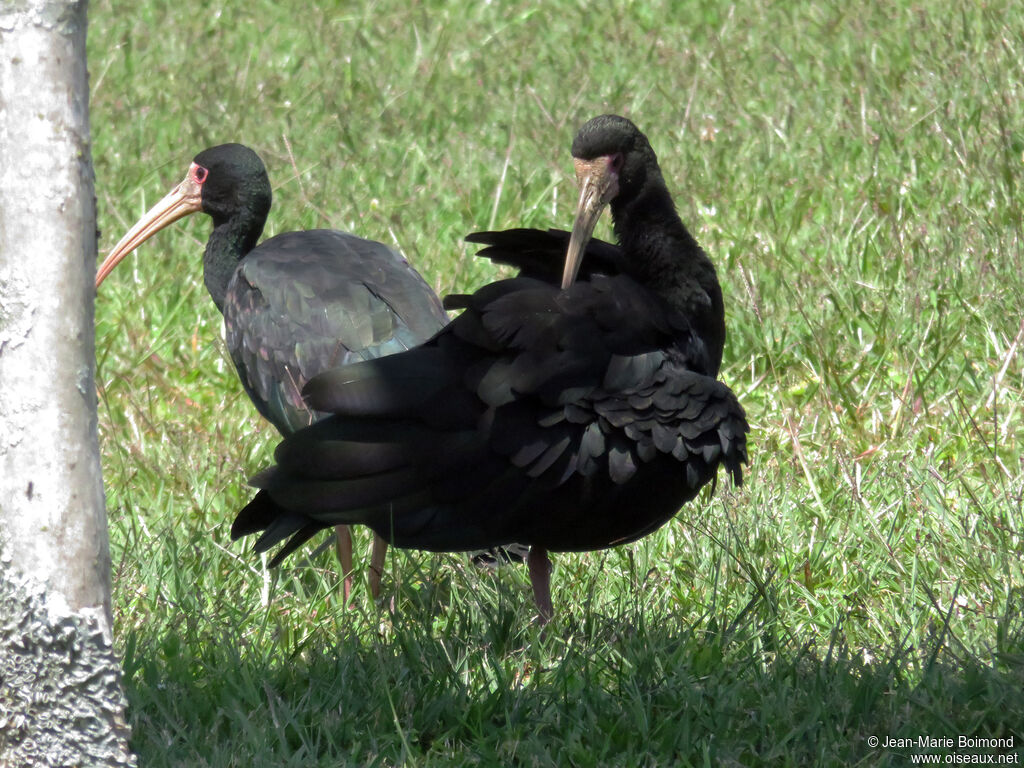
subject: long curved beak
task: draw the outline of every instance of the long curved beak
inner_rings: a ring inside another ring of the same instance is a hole
[[[605,206],[618,192],[618,175],[612,168],[611,158],[602,156],[591,160],[574,159],[578,184],[580,188],[579,200],[568,247],[561,286],[563,290],[571,286],[575,280],[586,248],[598,220]]]
[[[201,210],[202,203],[200,186],[195,180],[191,167],[185,179],[148,211],[122,238],[99,267],[95,281],[97,289],[105,278],[110,274],[120,261],[157,232],[187,215]]]

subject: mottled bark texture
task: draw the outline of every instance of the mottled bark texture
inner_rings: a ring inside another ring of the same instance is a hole
[[[112,652],[103,614],[95,612],[51,612],[47,591],[32,577],[13,577],[9,570],[9,560],[0,552],[0,733],[0,766],[133,766],[137,764],[127,748],[128,729],[123,717],[124,707],[120,668]]]
[[[92,286],[96,249],[95,208],[89,138],[86,54],[86,3],[69,0],[0,0],[0,393],[0,765],[129,765],[135,760],[127,750],[119,665],[110,646],[110,563],[96,430]]]

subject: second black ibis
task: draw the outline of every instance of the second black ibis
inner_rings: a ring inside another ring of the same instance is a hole
[[[212,217],[214,227],[207,242],[203,262],[204,283],[224,320],[226,343],[242,385],[259,412],[286,437],[321,417],[303,401],[301,391],[309,379],[331,368],[412,348],[438,331],[448,320],[437,295],[397,251],[383,244],[338,231],[323,229],[283,233],[258,244],[271,206],[272,190],[263,161],[251,148],[233,143],[208,148],[195,156],[183,181],[146,213],[117,244],[96,273],[97,288],[121,260],[158,231],[186,215],[201,211]],[[351,587],[352,545],[347,525],[339,524],[338,551],[344,573],[344,596],[347,604]],[[387,544],[379,537],[375,538],[369,578],[371,590],[376,597]]]
[[[342,523],[365,523],[395,546],[440,551],[482,549],[514,541],[530,545],[529,572],[542,622],[552,616],[548,551],[596,550],[630,542],[657,530],[724,468],[740,484],[749,424],[734,393],[717,379],[725,338],[724,301],[713,264],[680,220],[647,137],[625,118],[607,114],[586,122],[571,146],[581,191],[574,227],[569,236],[526,230],[474,236],[491,246],[484,254],[522,267],[524,274],[452,300],[463,312],[441,332],[414,350],[336,369],[311,379],[304,391],[308,403],[331,416],[286,438],[275,451],[276,464],[253,479],[260,491],[234,521],[232,538],[261,532],[254,548],[262,552],[287,539],[273,559],[277,563],[321,528]],[[618,245],[588,242],[604,205],[610,205]],[[551,267],[552,244],[568,240],[568,251],[560,277]],[[598,268],[579,270],[583,253],[593,252]]]

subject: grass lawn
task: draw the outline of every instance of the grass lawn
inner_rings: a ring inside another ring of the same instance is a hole
[[[210,144],[240,140],[264,156],[276,194],[266,234],[328,225],[399,246],[440,292],[471,290],[499,274],[461,241],[465,233],[484,228],[569,226],[576,200],[568,147],[577,127],[590,116],[612,111],[630,116],[652,140],[683,219],[715,260],[724,287],[729,333],[722,376],[748,409],[751,461],[743,487],[704,495],[656,534],[620,550],[554,556],[555,622],[539,630],[524,567],[479,572],[460,556],[396,551],[389,557],[380,607],[358,587],[355,610],[344,611],[333,549],[312,557],[312,546],[270,574],[245,543],[229,543],[229,522],[251,494],[244,480],[267,463],[277,438],[242,393],[222,340],[221,319],[203,287],[200,260],[210,221],[201,215],[174,226],[125,262],[104,285],[96,308],[100,426],[113,552],[116,635],[124,661],[134,745],[145,766],[544,765],[598,766],[905,765],[927,753],[947,761],[1018,757],[1024,743],[1024,319],[1024,246],[1020,204],[1024,165],[1024,13],[1016,3],[898,3],[550,2],[301,3],[284,1],[94,0],[89,7],[92,132],[103,252],[184,174],[192,155]],[[1009,740],[1013,747],[959,746],[960,737]],[[917,737],[955,740],[955,747],[919,747]]]

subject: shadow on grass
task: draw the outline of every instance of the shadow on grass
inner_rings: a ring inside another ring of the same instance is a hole
[[[587,609],[562,616],[544,631],[530,624],[520,596],[499,587],[499,600],[438,613],[436,595],[415,594],[400,612],[359,616],[342,624],[335,642],[310,641],[287,650],[273,632],[243,631],[241,616],[218,627],[192,620],[144,648],[137,633],[127,637],[125,667],[135,745],[145,765],[757,765],[904,765],[928,751],[917,739],[953,739],[957,746],[931,750],[942,762],[973,755],[1018,755],[1024,742],[1024,628],[1019,600],[1001,618],[997,647],[985,658],[958,647],[948,624],[938,620],[929,647],[910,648],[896,641],[887,649],[846,648],[841,626],[819,646],[788,642],[756,599],[726,622],[712,616],[688,621],[682,613],[657,613],[635,606],[613,618]],[[959,746],[960,737],[1003,740],[1000,747]],[[886,739],[910,739],[913,746],[886,746]]]

